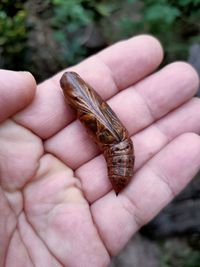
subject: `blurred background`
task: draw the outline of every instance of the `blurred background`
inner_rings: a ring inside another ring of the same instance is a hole
[[[63,68],[77,63],[86,57],[119,40],[143,33],[149,33],[154,35],[162,42],[165,52],[164,64],[177,60],[187,60],[200,72],[200,0],[163,0],[159,1],[145,0],[141,1],[137,0],[102,0],[98,1],[90,0],[29,0],[25,1],[17,0],[0,0],[0,68],[16,70],[27,70],[32,72],[38,82],[47,78]],[[118,257],[114,258],[110,266],[117,267],[200,267],[200,178],[198,174],[197,176],[184,192],[182,193],[150,223],[142,229],[138,235],[131,240],[127,246]]]

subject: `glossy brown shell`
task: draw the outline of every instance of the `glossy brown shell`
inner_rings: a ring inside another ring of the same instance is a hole
[[[98,145],[103,153],[107,163],[108,175],[110,181],[117,195],[127,184],[128,184],[133,175],[134,158],[133,145],[127,131],[115,114],[105,101],[104,102],[91,86],[84,82],[78,74],[74,72],[65,72],[61,78],[60,83],[67,101],[77,112],[77,116],[83,125],[84,125]]]

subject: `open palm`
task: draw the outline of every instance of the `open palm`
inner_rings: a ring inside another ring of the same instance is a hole
[[[0,266],[18,267],[43,266],[54,267],[58,266],[99,267],[108,266],[111,256],[117,254],[139,228],[150,220],[185,187],[199,169],[200,165],[200,100],[193,98],[198,86],[198,76],[188,64],[181,62],[173,63],[154,73],[153,73],[162,60],[162,49],[157,40],[149,36],[139,36],[126,41],[121,42],[69,69],[79,73],[111,106],[128,130],[133,139],[136,159],[134,176],[128,187],[116,197],[107,178],[105,161],[96,146],[76,119],[73,111],[65,103],[59,85],[60,73],[36,87],[33,77],[29,73],[0,70],[0,165]]]

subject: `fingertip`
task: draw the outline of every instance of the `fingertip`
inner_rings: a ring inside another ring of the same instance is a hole
[[[161,43],[154,37],[150,35],[139,35],[126,40],[120,41],[113,45],[98,53],[98,56],[111,71],[118,88],[125,88],[135,83],[151,73],[159,66],[163,59],[163,51]]]
[[[36,90],[36,85],[37,87],[36,81],[33,75],[28,71],[20,71],[16,72],[20,75],[20,79],[24,81],[23,92],[24,90],[23,98],[25,102],[25,103],[29,104],[32,100],[35,94]]]
[[[176,73],[177,76],[183,77],[182,81],[185,82],[188,88],[192,94],[193,95],[196,93],[199,87],[199,76],[196,70],[192,65],[187,62],[181,61],[177,61],[168,65],[167,67],[172,67],[173,69],[173,73]]]
[[[158,40],[155,36],[148,34],[143,34],[130,38],[134,41],[137,37],[139,44],[143,43],[143,45],[147,47],[146,51],[149,51],[149,48],[151,48],[151,58],[154,63],[154,60],[156,64],[159,65],[162,61],[164,57],[164,52],[163,47],[159,39]]]
[[[198,90],[200,83],[200,79],[198,74],[195,68],[189,63],[185,62],[181,62],[183,66],[184,64],[186,69],[187,69],[188,75],[188,79],[190,79],[191,84],[191,88],[193,88],[194,94],[196,94]]]
[[[189,149],[192,153],[194,157],[195,154],[197,154],[199,155],[198,160],[199,158],[199,164],[200,162],[200,136],[197,134],[193,132],[186,132],[188,133],[181,134],[178,138],[179,142],[182,142],[184,144],[183,148],[184,150],[184,146],[188,151]]]
[[[0,116],[0,121],[2,121],[11,116],[25,107],[33,100],[35,94],[36,88],[36,83],[31,73],[27,72],[16,71],[6,70],[1,69],[0,72],[0,111],[1,109]]]

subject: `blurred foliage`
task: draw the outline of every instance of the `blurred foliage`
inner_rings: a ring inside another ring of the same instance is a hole
[[[163,261],[161,267],[199,267],[200,257],[199,252],[195,251],[196,252],[186,253],[186,254],[179,257],[179,259],[177,259],[175,265],[173,260],[168,256],[166,254],[163,258]]]
[[[166,53],[166,60],[167,62],[177,59],[186,59],[189,47],[192,43],[200,41],[200,0],[162,0],[158,1],[148,0],[138,1],[140,0],[102,0],[98,1],[90,0],[26,0],[28,1],[1,0],[0,5],[0,67],[14,69],[26,69],[32,71],[35,76],[42,79],[63,67],[77,63],[85,57],[118,40],[142,33],[149,33],[154,35],[160,39],[164,46]],[[97,29],[101,41],[96,41],[95,45],[91,45],[91,39],[95,39],[92,32]],[[46,36],[51,36],[51,40],[45,40]],[[45,59],[47,62],[46,66],[44,63]],[[41,32],[40,38],[39,31]]]
[[[27,29],[25,25],[25,21],[27,14],[24,8],[22,1],[14,1],[2,0],[0,4],[0,67],[9,68],[17,68],[21,58],[25,56],[26,43],[27,37]]]
[[[101,20],[109,16],[119,9],[122,5],[119,0],[109,1],[105,1],[83,0],[52,0],[51,3],[53,4],[52,15],[52,26],[54,30],[54,37],[58,42],[62,51],[60,55],[60,59],[70,64],[76,63],[82,59],[89,54],[88,47],[84,45],[87,40],[90,36],[90,26],[96,25],[100,24]]]
[[[163,240],[162,244],[160,241],[160,247],[162,252],[161,256],[160,267],[199,267],[200,259],[200,254],[199,250],[194,248],[190,246],[188,242],[188,238],[184,237],[185,238],[174,238]]]
[[[159,1],[147,0],[140,1],[132,0],[128,1],[136,4],[137,3],[141,3],[141,6],[138,12],[140,16],[135,16],[135,18],[130,16],[123,16],[119,19],[117,27],[121,30],[117,34],[116,39],[120,37],[126,38],[134,34],[145,33],[149,33],[155,36],[160,40],[164,47],[166,53],[167,61],[178,59],[186,59],[188,54],[188,49],[190,45],[194,42],[200,42],[200,0],[163,0]]]

